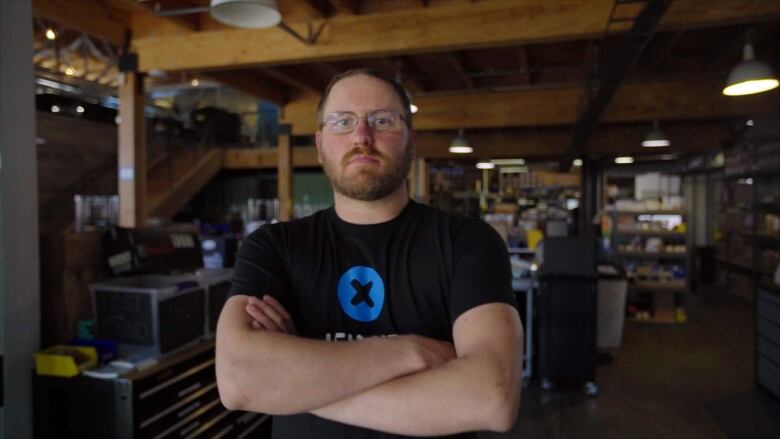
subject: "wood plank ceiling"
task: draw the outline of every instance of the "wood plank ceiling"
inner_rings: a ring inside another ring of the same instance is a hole
[[[33,0],[35,15],[106,41],[115,47],[123,42],[117,27],[133,31],[132,48],[138,53],[141,71],[164,71],[174,79],[184,72],[214,79],[280,105],[284,123],[290,123],[295,135],[311,135],[316,129],[313,112],[317,97],[334,73],[365,65],[402,79],[420,110],[414,120],[421,134],[422,149],[440,157],[446,155],[438,145],[463,127],[505,148],[490,155],[561,155],[560,139],[568,135],[587,101],[585,84],[597,61],[605,59],[647,2],[627,0],[277,0],[286,25],[304,35],[309,27],[323,30],[315,43],[306,44],[278,28],[255,30],[232,29],[217,23],[205,13],[168,18],[156,16],[154,12],[208,5],[208,0],[73,0],[66,9],[60,0]],[[637,149],[620,139],[639,137],[654,119],[680,133],[678,141],[672,140],[677,151],[697,151],[718,148],[729,130],[711,128],[732,117],[780,112],[778,90],[757,97],[724,98],[719,91],[730,69],[740,61],[743,43],[751,37],[758,57],[780,72],[780,2],[764,0],[673,0],[645,49],[627,73],[601,119],[601,124],[585,151],[595,155]],[[706,146],[696,142],[692,131],[709,129]],[[39,27],[38,48],[44,48],[43,29]],[[534,137],[534,142],[524,143],[526,137]]]

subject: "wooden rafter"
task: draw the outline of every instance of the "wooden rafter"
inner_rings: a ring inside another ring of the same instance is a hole
[[[264,68],[259,71],[261,74],[272,78],[277,81],[286,84],[304,92],[318,93],[322,91],[321,86],[313,81],[297,76],[290,75],[279,68],[270,67]]]
[[[519,70],[523,70],[527,72],[521,76],[523,83],[526,85],[532,85],[534,81],[533,71],[533,67],[531,63],[530,55],[527,47],[523,46],[519,46],[517,49],[517,58],[518,66]]]
[[[283,105],[289,100],[290,90],[286,87],[276,81],[263,80],[248,72],[240,71],[228,71],[224,72],[208,72],[206,76],[210,77],[215,80],[259,98],[275,103],[279,105]]]
[[[280,13],[284,16],[290,12],[294,11],[302,14],[310,20],[325,18],[326,16],[325,12],[321,9],[318,3],[313,0],[284,0],[279,3],[280,9]]]
[[[467,62],[464,55],[460,52],[447,52],[447,57],[456,72],[461,79],[466,85],[470,89],[475,89],[476,87],[475,81],[471,77],[469,74],[470,69],[466,66]]]
[[[337,10],[339,14],[351,16],[356,15],[359,13],[358,3],[354,0],[329,0],[330,4]]]
[[[126,31],[130,28],[129,22],[124,13],[99,0],[82,0],[78,1],[64,0],[33,0],[32,4],[34,15],[57,23],[67,27],[107,41],[113,44],[120,45],[124,44]]]
[[[563,128],[549,128],[545,129],[518,129],[494,131],[473,131],[468,133],[469,142],[478,150],[470,156],[478,157],[507,158],[549,157],[561,154],[565,151],[570,135],[570,130]],[[664,152],[682,153],[701,152],[715,149],[731,136],[728,125],[718,121],[697,123],[689,126],[668,125],[664,129],[673,142],[673,147]],[[612,126],[599,129],[586,150],[588,154],[639,154],[648,152],[647,148],[641,147],[641,141],[648,128],[644,125],[631,125],[627,126]],[[278,150],[274,148],[226,149],[223,169],[235,170],[258,169],[274,169],[278,163]],[[416,157],[425,159],[452,158],[452,154],[447,149],[454,135],[454,131],[426,131],[417,133]],[[297,168],[319,167],[316,149],[312,146],[293,148],[293,165]]]
[[[584,91],[580,88],[529,90],[494,93],[486,92],[440,95],[416,96],[415,103],[422,109],[415,116],[415,127],[419,130],[433,130],[467,128],[494,128],[499,127],[568,125],[577,121],[580,99]],[[684,82],[667,82],[624,85],[618,89],[602,117],[603,122],[623,122],[648,121],[660,118],[667,120],[681,120],[714,119],[749,114],[780,112],[780,102],[771,93],[762,95],[750,96],[737,100],[723,96],[720,92],[722,84],[718,81],[692,83]],[[295,135],[311,135],[316,131],[315,112],[318,95],[309,95],[285,105],[283,122],[291,124]]]
[[[424,92],[428,91],[428,87],[423,82],[415,78],[419,78],[423,76],[418,68],[405,57],[398,56],[385,59],[389,62],[391,70],[395,73],[401,72],[402,82],[409,88],[411,92],[416,93]]]
[[[443,8],[420,8],[353,16],[338,15],[327,20],[318,44],[303,45],[279,29],[248,30],[230,29],[175,36],[140,37],[133,42],[140,54],[141,69],[186,70],[239,68],[341,59],[386,56],[487,47],[588,39],[602,35],[613,1],[607,0],[551,1],[542,2],[493,2],[461,3]],[[732,23],[771,21],[780,15],[780,2],[737,0],[676,0],[658,31],[675,30],[688,27],[720,26]]]
[[[609,2],[604,0],[582,0],[562,6],[556,3],[497,2],[455,5],[444,8],[426,8],[348,17],[339,16],[328,19],[318,43],[314,45],[301,44],[279,29],[244,30],[238,29],[134,40],[134,45],[140,56],[141,69],[186,70],[250,67],[355,58],[366,58],[387,55],[396,56],[427,51],[443,51],[457,48],[481,47],[541,41],[579,39],[594,37],[601,31],[609,13]]]

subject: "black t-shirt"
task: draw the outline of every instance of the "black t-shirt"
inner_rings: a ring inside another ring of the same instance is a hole
[[[478,219],[451,215],[411,201],[396,218],[384,223],[368,225],[356,225],[340,220],[333,207],[302,219],[263,226],[245,239],[237,255],[231,294],[258,295],[269,294],[277,298],[291,315],[301,336],[319,340],[345,341],[374,336],[414,334],[452,342],[452,325],[462,313],[481,304],[499,302],[516,305],[511,285],[511,270],[506,247],[500,237],[489,225]],[[405,438],[327,420],[308,414],[274,417],[273,439],[328,438]],[[473,433],[451,437],[475,438]]]

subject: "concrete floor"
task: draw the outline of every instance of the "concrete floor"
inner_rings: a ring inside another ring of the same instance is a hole
[[[692,295],[688,301],[688,322],[681,325],[662,325],[647,323],[628,322],[625,327],[622,346],[611,364],[599,366],[597,370],[598,397],[586,398],[579,388],[540,390],[538,381],[533,381],[524,390],[518,421],[513,430],[506,434],[481,434],[479,439],[518,438],[545,438],[566,439],[589,438],[730,438],[780,438],[780,402],[762,390],[757,390],[754,381],[754,303],[715,289]]]

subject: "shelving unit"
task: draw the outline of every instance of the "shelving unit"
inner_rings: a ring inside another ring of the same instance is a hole
[[[685,295],[690,291],[689,272],[689,264],[690,256],[687,232],[661,227],[661,219],[675,218],[674,224],[684,224],[686,220],[686,212],[679,210],[665,210],[633,211],[611,211],[610,245],[613,259],[625,267],[630,280],[629,291],[638,296],[644,295],[652,304],[652,317],[648,319],[633,319],[637,321],[659,323],[678,323],[685,320]],[[662,239],[662,247],[649,251],[647,249],[648,240],[653,238]],[[640,221],[639,217],[646,217],[644,221]],[[632,224],[629,228],[624,224]]]
[[[716,260],[724,273],[720,280],[734,293],[749,300],[754,300],[757,286],[771,287],[774,271],[780,262],[780,135],[754,135],[747,131],[739,143],[725,152],[724,172],[715,191],[721,195],[717,201],[716,232]]]

